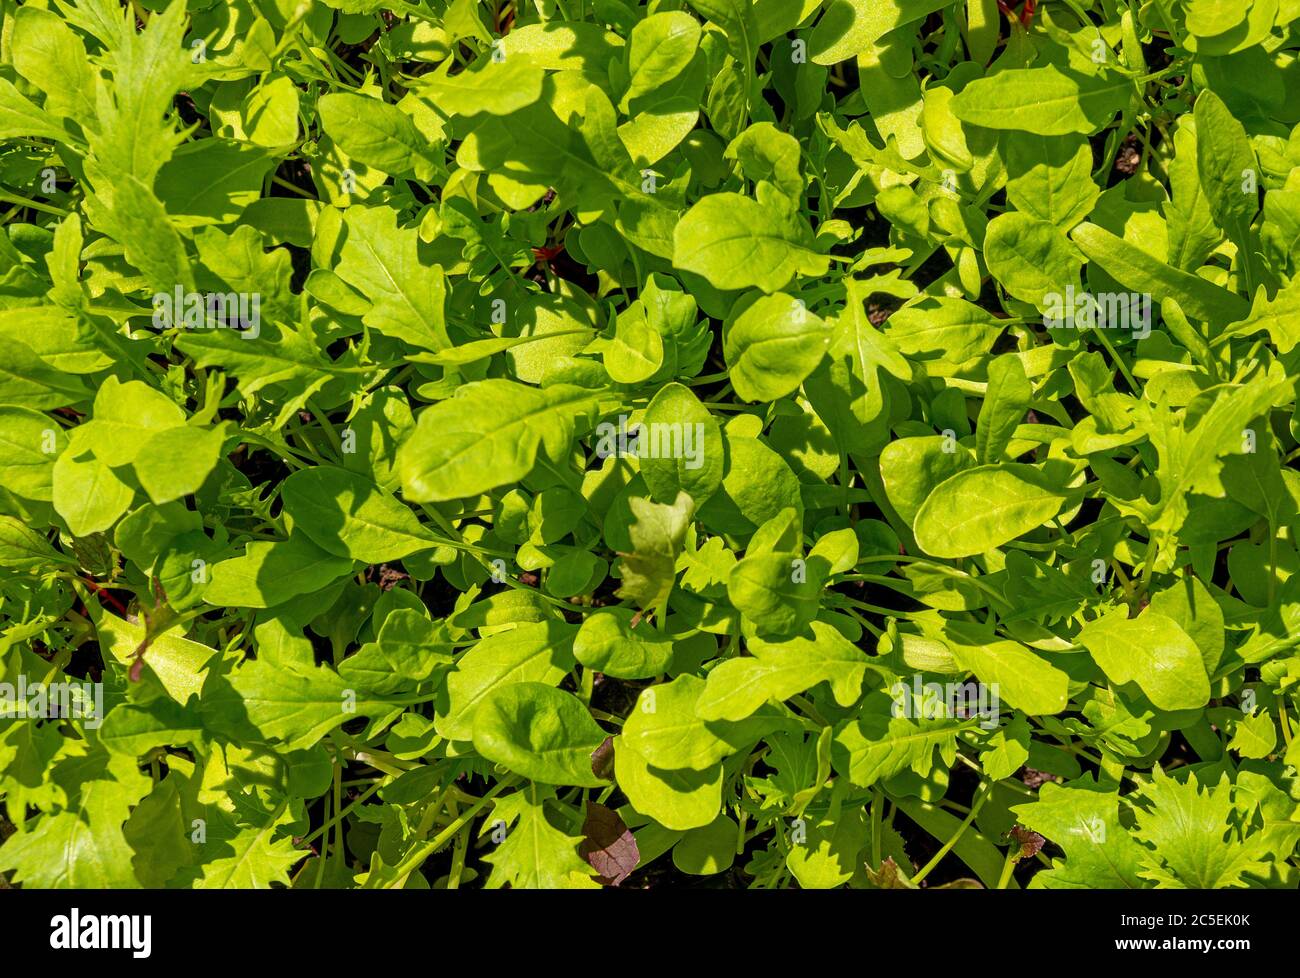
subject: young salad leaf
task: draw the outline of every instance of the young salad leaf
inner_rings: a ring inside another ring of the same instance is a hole
[[[338,0],[60,1],[0,7],[0,888],[564,888],[716,886],[760,888],[1290,889],[1299,887],[1300,511],[1300,2],[1197,0]]]

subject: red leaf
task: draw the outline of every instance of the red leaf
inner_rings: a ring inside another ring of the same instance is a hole
[[[598,881],[607,886],[618,886],[639,864],[639,851],[633,834],[615,811],[599,803],[588,801],[586,818],[583,827],[584,839],[579,848],[580,853],[598,874]]]

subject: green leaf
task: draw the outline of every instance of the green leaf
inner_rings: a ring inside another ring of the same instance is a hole
[[[698,716],[696,708],[706,689],[705,681],[686,673],[671,682],[650,687],[642,691],[623,728],[621,740],[650,765],[673,770],[691,769],[697,772],[706,771],[723,759],[745,746],[771,725],[767,718],[753,717],[739,723],[709,722]]]
[[[845,817],[820,819],[810,822],[806,828],[806,839],[790,848],[785,864],[803,889],[831,889],[847,883],[858,870],[859,855],[869,843],[871,831],[868,820],[860,809],[852,809]]]
[[[141,887],[132,866],[131,851],[121,831],[130,807],[139,797],[130,788],[114,780],[94,780],[81,785],[76,804],[59,813],[44,816],[34,827],[11,836],[0,848],[0,871],[14,871],[13,881],[38,889],[133,889]]]
[[[0,366],[0,404],[19,406],[39,410],[63,407],[80,403],[89,398],[90,390],[81,379],[51,368],[29,346],[15,338],[6,338],[6,356]]]
[[[74,536],[83,537],[108,529],[126,512],[135,497],[135,491],[108,464],[91,455],[74,456],[73,451],[66,451],[56,460],[53,470],[53,504],[56,511],[63,519]]]
[[[981,682],[995,690],[1000,698],[1012,707],[1030,716],[1061,713],[1068,704],[1069,675],[1017,642],[995,639],[970,624],[954,621],[947,624],[943,635],[958,666],[973,673]]]
[[[202,429],[188,425],[158,431],[146,441],[133,461],[134,472],[153,503],[162,504],[198,491],[217,465],[226,436],[224,428]]]
[[[185,704],[202,690],[206,680],[208,663],[217,655],[216,649],[184,637],[184,626],[178,625],[159,633],[150,634],[145,647],[146,631],[143,624],[128,622],[95,606],[91,611],[101,649],[124,668],[132,664],[144,646],[144,664],[155,677],[166,692],[176,703]]]
[[[1145,850],[1120,823],[1118,786],[1097,782],[1090,776],[1062,785],[1047,783],[1042,786],[1037,800],[1011,809],[1023,824],[1054,842],[1064,850],[1065,860],[1054,860],[1051,869],[1035,878],[1039,887],[1068,889],[1141,889],[1145,886],[1139,874]]]
[[[1251,309],[1241,322],[1229,326],[1225,332],[1234,336],[1248,336],[1264,331],[1281,354],[1289,353],[1300,341],[1300,328],[1297,324],[1297,317],[1300,313],[1300,286],[1289,285],[1277,291],[1271,300],[1263,290],[1256,293]]]
[[[45,414],[22,407],[0,406],[0,480],[9,491],[26,499],[51,501],[53,490],[53,468],[55,457],[67,446],[66,436],[62,428]]]
[[[824,322],[809,311],[803,301],[783,293],[759,298],[730,323],[724,335],[724,354],[729,367],[731,380],[739,396],[751,401],[774,401],[794,391],[823,359],[831,338]]]
[[[1207,405],[1192,429],[1187,427],[1191,411],[1176,419],[1166,406],[1156,411],[1150,429],[1151,440],[1159,454],[1160,464],[1155,473],[1160,487],[1160,498],[1152,528],[1162,534],[1170,533],[1183,524],[1187,510],[1189,493],[1219,494],[1223,491],[1220,476],[1225,454],[1244,450],[1243,433],[1248,425],[1267,410],[1279,393],[1279,380],[1260,374],[1246,384],[1214,392],[1202,402]]]
[[[321,589],[351,571],[354,561],[319,548],[304,532],[294,532],[285,541],[249,542],[243,555],[218,562],[211,570],[211,580],[204,592],[204,600],[211,604],[255,608],[274,607],[296,596]]]
[[[917,542],[925,552],[937,557],[965,557],[988,551],[1043,525],[1064,509],[1070,493],[1035,467],[1018,462],[979,466],[958,472],[937,485],[922,504],[915,518]]]
[[[1067,231],[1086,219],[1102,194],[1092,179],[1092,153],[1086,140],[1076,136],[1040,136],[1012,131],[1005,139],[1008,172],[1007,195],[1018,211]]]
[[[376,564],[401,558],[435,547],[440,539],[428,531],[408,508],[362,475],[332,466],[316,466],[298,471],[284,481],[281,492],[285,512],[299,530],[318,546],[336,556]]]
[[[937,748],[945,763],[951,763],[956,749],[956,739],[959,732],[969,726],[970,722],[947,717],[910,719],[904,716],[888,716],[888,699],[873,697],[859,719],[846,721],[836,726],[832,748],[832,762],[835,770],[856,785],[866,787],[909,770],[923,777],[929,774],[934,765],[934,754]],[[887,712],[883,714],[869,707],[881,705],[883,699]]]
[[[33,7],[24,7],[17,11],[13,21],[12,49],[15,70],[45,94],[45,109],[56,116],[72,118],[84,126],[96,118],[96,76],[81,38],[53,12]]]
[[[1094,224],[1082,223],[1071,232],[1071,238],[1090,261],[1095,263],[1123,285],[1136,292],[1150,294],[1158,301],[1173,299],[1189,316],[1206,321],[1224,323],[1240,321],[1249,313],[1249,304],[1242,298],[1197,276],[1173,268],[1119,237]]]
[[[1102,129],[1127,105],[1133,93],[1133,81],[1118,75],[1085,75],[1075,70],[1048,65],[1036,68],[1010,68],[971,82],[951,101],[952,110],[962,122],[991,129],[1016,130],[1044,136],[1091,135]]]
[[[505,59],[485,58],[453,75],[448,72],[440,71],[420,76],[416,90],[443,112],[452,116],[475,116],[481,114],[506,116],[536,103],[542,97],[544,74],[541,68],[528,63],[523,59]]]
[[[886,372],[900,378],[910,378],[912,370],[891,337],[885,336],[872,325],[864,307],[869,294],[867,284],[854,280],[847,283],[847,306],[834,321],[827,357],[804,381],[804,393],[817,415],[831,432],[841,452],[868,455],[876,454],[884,437],[882,430],[889,399],[882,387],[881,373]]]
[[[803,512],[799,481],[782,457],[757,438],[727,435],[726,439],[728,466],[721,489],[701,508],[701,518],[712,526],[725,527],[727,531],[746,536],[788,507]]]
[[[1205,705],[1210,695],[1209,682],[1199,649],[1189,636],[1170,618],[1149,609],[1132,620],[1120,609],[1087,624],[1078,636],[1079,644],[1085,646],[1109,679],[1118,684],[1136,682],[1146,696],[1161,710],[1194,709]]]
[[[644,623],[633,624],[633,614],[628,608],[601,609],[585,618],[574,641],[573,650],[575,659],[584,666],[600,673],[622,679],[650,678],[663,674],[673,659],[673,643]]]
[[[684,831],[709,824],[720,811],[723,774],[723,762],[701,771],[686,769],[671,770],[654,767],[620,736],[614,740],[616,782],[637,811],[653,819],[665,828],[675,831]]]
[[[980,465],[1002,461],[1009,445],[1030,404],[1033,392],[1025,373],[1022,362],[1018,357],[1004,355],[993,360],[989,367],[989,380],[984,402],[980,410],[976,431],[976,457]]]
[[[0,138],[8,140],[30,137],[46,138],[65,143],[70,139],[70,135],[54,116],[44,111],[28,99],[8,79],[0,79]]]
[[[963,363],[988,350],[1005,327],[987,311],[963,299],[927,296],[900,309],[889,318],[887,336],[905,356],[927,359],[941,358],[955,364]]]
[[[815,251],[811,230],[796,213],[733,193],[721,193],[708,196],[696,203],[678,222],[673,238],[673,264],[678,268],[701,276],[718,289],[729,290],[757,288],[769,294],[781,291],[798,275],[819,276],[825,274],[830,261]]]
[[[427,156],[428,143],[418,130],[412,118],[397,107],[376,99],[350,93],[335,92],[324,95],[318,102],[318,111],[325,130],[339,147],[351,158],[390,174],[428,174],[432,168]]]
[[[1225,776],[1218,785],[1203,791],[1194,777],[1180,783],[1158,768],[1142,794],[1152,807],[1138,812],[1136,835],[1149,849],[1140,875],[1162,887],[1186,889],[1217,889],[1247,886],[1244,874],[1266,872],[1260,859],[1265,853],[1263,833],[1255,833],[1244,839],[1239,838],[1239,830],[1233,827],[1234,809],[1231,786]]]
[[[1082,264],[1070,242],[1059,227],[1018,212],[999,215],[989,223],[985,240],[985,257],[991,271],[1013,297],[1040,307],[1051,303],[1050,297],[1063,295],[1069,286],[1077,285]]]
[[[673,849],[673,862],[675,867],[683,873],[702,876],[713,875],[723,872],[730,868],[736,856],[736,839],[739,833],[739,827],[735,821],[725,814],[719,814],[707,825],[688,831]]]
[[[61,562],[66,559],[57,553],[45,538],[13,517],[0,515],[0,566],[18,569],[23,569],[42,566],[49,561]]]
[[[1169,241],[1168,256],[1170,266],[1188,272],[1199,267],[1224,237],[1216,225],[1200,178],[1196,134],[1191,117],[1183,116],[1174,135],[1175,155],[1169,166],[1169,174],[1172,200],[1165,207]]]
[[[142,885],[151,888],[162,888],[183,867],[189,865],[194,854],[185,823],[177,777],[167,776],[136,807],[123,827],[123,835],[134,851],[133,868]]]
[[[413,501],[430,502],[469,497],[521,479],[532,471],[542,451],[552,462],[563,458],[580,424],[587,427],[596,402],[591,392],[562,384],[540,390],[503,379],[490,379],[461,386],[454,397],[426,409],[419,417],[416,429],[398,450],[397,463],[405,496]]]
[[[250,722],[265,739],[280,741],[287,750],[305,749],[314,745],[330,732],[355,717],[380,715],[394,709],[388,700],[353,688],[334,670],[308,662],[261,659],[245,662],[230,675],[228,691],[218,688],[215,696],[205,698],[202,708],[214,712],[240,705]]]
[[[223,225],[237,220],[249,205],[259,200],[266,176],[278,165],[276,156],[264,148],[248,143],[225,139],[207,139],[182,146],[160,169],[155,187],[158,198],[173,222],[182,226]]]
[[[704,691],[696,703],[696,714],[705,720],[744,720],[769,700],[783,701],[823,681],[829,682],[837,702],[842,706],[849,706],[859,698],[864,678],[869,668],[865,655],[832,627],[822,622],[812,622],[812,637],[797,636],[778,643],[753,639],[748,644],[752,657],[731,659],[717,666],[710,674]]]
[[[388,208],[355,207],[348,210],[345,222],[346,231],[335,270],[339,277],[359,291],[372,305],[362,318],[369,327],[420,349],[438,351],[451,346],[444,318],[445,281],[441,267],[420,261],[418,231],[398,228],[396,212]]]
[[[672,505],[657,504],[643,498],[634,498],[629,501],[634,520],[627,529],[633,548],[632,553],[621,555],[623,584],[617,596],[633,601],[642,610],[661,610],[672,590],[676,574],[676,560],[694,510],[694,502],[682,491]]]
[[[1212,674],[1219,664],[1225,649],[1224,612],[1210,591],[1198,578],[1188,577],[1176,585],[1152,596],[1149,609],[1173,620],[1198,645],[1207,673]]]
[[[606,736],[581,701],[571,694],[542,683],[522,682],[498,688],[485,698],[473,715],[473,740],[475,749],[485,757],[533,781],[545,784],[599,787],[604,783],[592,770],[592,756]]]
[[[582,838],[569,835],[552,824],[545,811],[546,802],[554,800],[554,788],[529,784],[520,790],[496,800],[490,818],[485,820],[483,830],[484,835],[499,825],[507,830],[505,841],[484,858],[493,866],[487,881],[488,889],[508,885],[513,889],[555,889],[600,888],[591,877],[595,872],[580,856],[577,848]]]
[[[553,621],[525,623],[484,638],[458,660],[446,683],[445,706],[439,700],[435,724],[439,735],[448,739],[468,741],[472,739],[475,714],[488,696],[496,689],[521,682],[557,685],[572,665],[573,626]]]
[[[628,84],[620,102],[620,108],[626,111],[629,103],[638,97],[652,93],[673,80],[690,64],[699,46],[701,31],[698,21],[687,14],[677,11],[667,11],[653,14],[636,24],[632,30],[627,48]]]
[[[204,868],[202,879],[194,884],[200,889],[264,889],[276,884],[286,887],[290,882],[287,871],[302,860],[302,853],[294,846],[292,837],[274,827],[249,826],[241,828],[235,837],[225,841],[221,851],[229,851],[229,855],[213,856]]]
[[[726,36],[730,53],[749,72],[757,55],[759,44],[757,14],[754,5],[746,0],[690,0],[690,6],[723,30]]]
[[[91,426],[77,433],[83,444],[88,442],[98,458],[112,466],[124,466],[134,462],[154,436],[159,432],[184,426],[185,413],[165,395],[139,380],[120,383],[111,376],[96,394]],[[91,432],[98,434],[99,438],[92,439],[85,437]]]
[[[1195,105],[1197,170],[1211,212],[1216,222],[1240,246],[1247,247],[1247,231],[1260,208],[1256,189],[1258,165],[1244,128],[1219,97],[1210,91],[1204,91],[1198,97]]]
[[[1266,758],[1273,752],[1277,745],[1277,730],[1273,719],[1266,711],[1255,714],[1247,714],[1237,721],[1232,740],[1228,743],[1228,749],[1237,751],[1242,758]]]
[[[653,451],[641,460],[641,473],[654,499],[660,503],[676,500],[679,493],[684,492],[699,506],[715,493],[722,483],[725,467],[723,442],[718,423],[689,388],[677,383],[664,385],[655,395],[646,410],[642,438],[648,438],[652,446],[671,445],[671,451]]]
[[[810,579],[804,560],[793,553],[760,553],[747,555],[733,566],[727,578],[728,599],[741,613],[763,631],[780,635],[791,634],[810,622],[817,612],[823,581],[815,575]]]

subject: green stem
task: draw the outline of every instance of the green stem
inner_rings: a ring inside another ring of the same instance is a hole
[[[15,204],[38,211],[65,218],[70,212],[52,205],[34,201],[22,196],[5,191],[0,191],[0,200]]]
[[[1153,533],[1149,540],[1147,550],[1144,559],[1141,579],[1142,593],[1145,595],[1150,593],[1150,584],[1154,569],[1156,550],[1156,539]]]
[[[845,609],[852,618],[869,631],[879,640],[884,634],[884,631],[869,621],[862,615],[858,612],[851,609]]]
[[[878,614],[885,617],[902,618],[912,618],[915,613],[894,609],[885,608],[855,599],[841,596],[840,600],[855,607],[871,613]]]
[[[1277,545],[1277,529],[1271,518],[1268,525],[1269,541],[1269,573],[1267,583],[1267,603],[1271,608],[1275,595],[1278,558]]]
[[[450,840],[484,807],[497,795],[506,788],[516,785],[521,779],[513,776],[499,782],[462,814],[452,821],[435,837],[422,845],[399,865],[395,873],[397,881],[401,882],[425,860]]]
[[[335,824],[334,831],[335,842],[334,851],[336,861],[341,864],[346,864],[346,855],[344,845],[344,823],[345,813],[342,803],[342,788],[341,784],[342,768],[336,757],[333,767],[333,808],[336,814],[333,820]]]
[[[871,815],[871,838],[872,868],[879,870],[882,859],[882,807],[884,803],[884,794],[876,788],[872,792]]]
[[[934,856],[912,879],[912,883],[919,884],[953,848],[961,838],[972,823],[993,792],[991,787],[986,787],[980,797],[973,805],[969,813],[959,826],[953,835],[940,849]]]
[[[848,458],[847,454],[841,453],[839,460],[839,480],[842,491],[842,506],[845,516],[852,521],[852,509],[850,501],[850,479]]]
[[[1107,336],[1104,327],[1094,330],[1097,337],[1125,378],[1134,396],[1140,396],[1142,389],[1134,377],[1125,361],[1117,352]]]
[[[461,877],[464,871],[470,836],[470,831],[467,829],[462,831],[457,835],[453,852],[452,866],[448,876],[447,889],[458,889]]]
[[[272,182],[278,186],[308,199],[316,199],[313,195],[291,183],[276,175],[272,175]]]
[[[1014,844],[1008,851],[996,888],[999,890],[1007,889],[1007,885],[1010,881],[1016,860],[1015,856],[1018,849]]]

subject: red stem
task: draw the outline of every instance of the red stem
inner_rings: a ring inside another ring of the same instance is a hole
[[[89,578],[83,578],[83,582],[94,591],[95,594],[100,597],[114,608],[125,618],[128,613],[126,607],[104,587]]]

